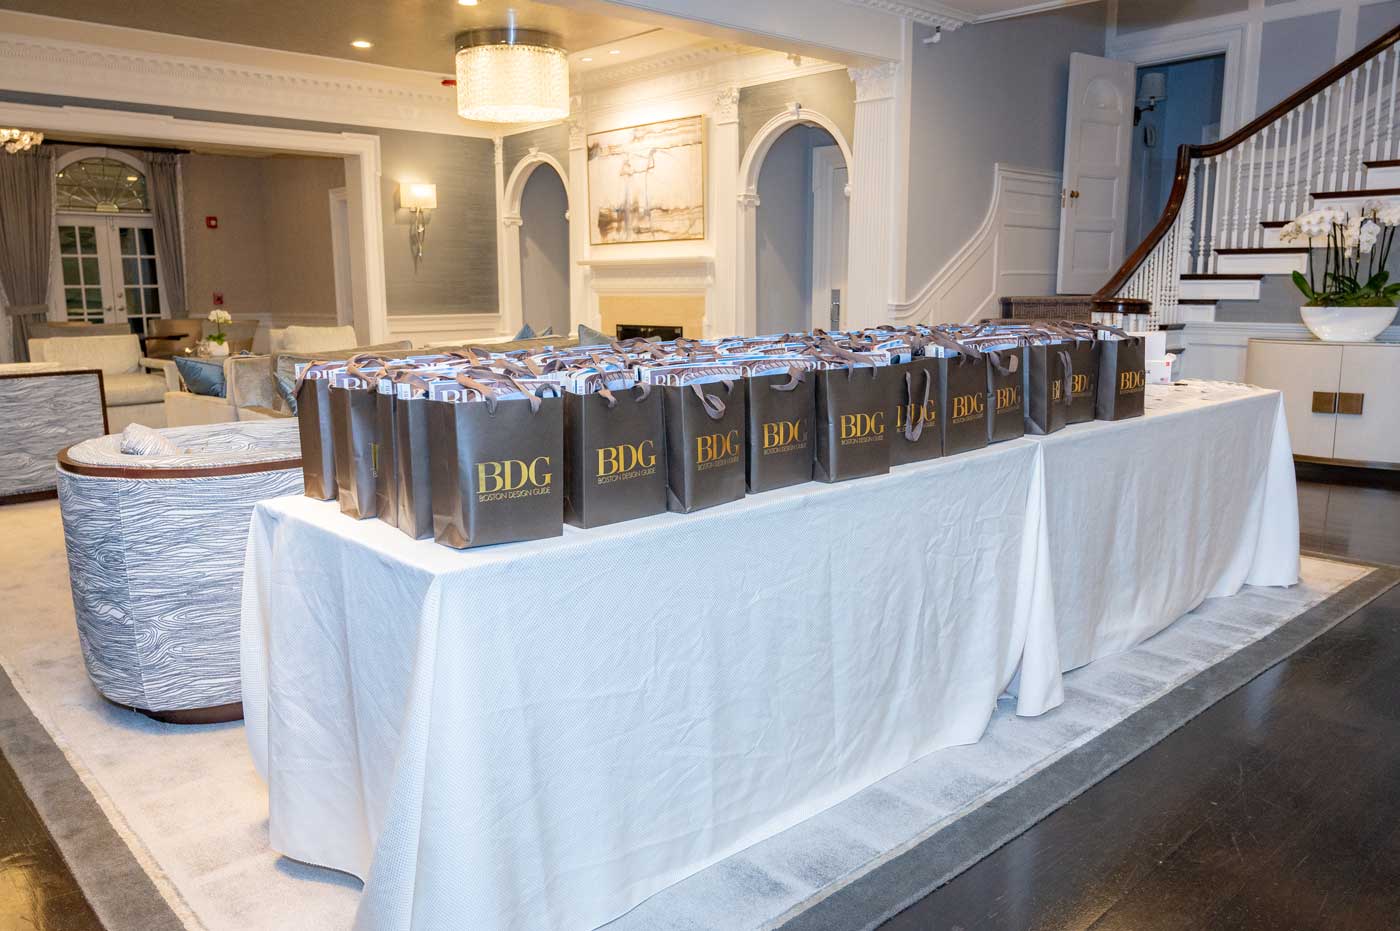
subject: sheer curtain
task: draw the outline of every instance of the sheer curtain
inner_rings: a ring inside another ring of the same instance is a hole
[[[179,319],[187,317],[185,286],[185,271],[180,229],[178,157],[175,153],[153,152],[146,155],[148,166],[148,190],[154,219],[156,247],[161,267],[162,280],[161,295],[171,318]]]
[[[43,310],[48,298],[54,224],[52,154],[41,147],[36,150],[11,154],[0,152],[0,284],[5,294],[16,362],[28,360],[28,320]]]

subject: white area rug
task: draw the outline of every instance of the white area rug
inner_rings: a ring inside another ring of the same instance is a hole
[[[57,503],[49,501],[0,508],[0,604],[0,663],[189,928],[222,931],[349,929],[360,884],[349,876],[283,859],[268,847],[266,789],[253,770],[240,724],[193,727],[163,725],[104,702],[88,684],[76,638]],[[1290,589],[1249,589],[1232,598],[1211,600],[1136,650],[1094,663],[1067,676],[1065,705],[1037,719],[1020,718],[1000,708],[981,742],[929,755],[810,820],[678,883],[607,926],[610,931],[761,928],[871,868],[1023,780],[1192,676],[1259,638],[1368,573],[1361,566],[1304,558],[1302,584]]]

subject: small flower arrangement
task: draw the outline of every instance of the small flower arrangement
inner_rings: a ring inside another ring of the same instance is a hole
[[[1400,297],[1400,282],[1390,283],[1386,267],[1397,226],[1400,222],[1400,201],[1367,201],[1354,216],[1347,209],[1331,206],[1316,209],[1291,221],[1280,231],[1280,240],[1287,242],[1305,241],[1310,248],[1307,277],[1295,270],[1292,280],[1310,306],[1347,307],[1392,307]],[[1325,237],[1327,244],[1320,289],[1318,284],[1313,242]],[[1363,256],[1366,269],[1364,283],[1362,277]]]
[[[233,322],[231,316],[227,311],[220,309],[212,309],[206,318],[215,325],[215,332],[205,337],[209,342],[223,345],[227,338],[223,328]]]

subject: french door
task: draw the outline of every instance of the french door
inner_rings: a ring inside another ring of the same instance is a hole
[[[95,323],[128,323],[134,333],[145,335],[148,320],[164,316],[152,218],[133,216],[101,216],[60,213],[57,218],[58,250],[51,304],[51,319]]]

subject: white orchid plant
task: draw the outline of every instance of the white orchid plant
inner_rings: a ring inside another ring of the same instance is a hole
[[[1307,276],[1295,271],[1292,280],[1311,306],[1395,306],[1400,298],[1400,282],[1390,284],[1387,264],[1396,229],[1400,224],[1400,200],[1373,200],[1362,204],[1355,214],[1342,207],[1328,206],[1311,211],[1288,223],[1280,232],[1280,240],[1287,242],[1306,242],[1310,249]],[[1314,242],[1326,238],[1326,253],[1320,288],[1316,273]]]
[[[224,344],[227,338],[223,328],[233,322],[231,316],[227,311],[220,309],[213,309],[208,315],[207,319],[215,325],[215,332],[208,336],[207,340],[213,343]]]

